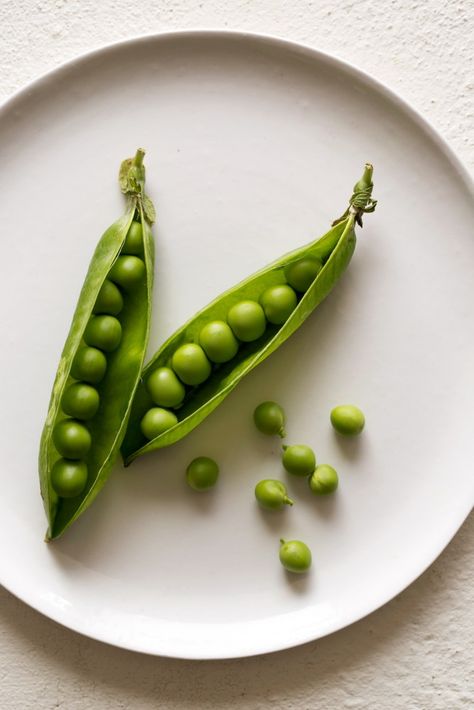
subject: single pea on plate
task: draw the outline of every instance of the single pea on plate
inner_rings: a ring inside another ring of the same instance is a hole
[[[264,479],[257,483],[255,490],[255,496],[260,506],[265,509],[272,510],[280,510],[287,505],[292,506],[294,502],[288,497],[285,485],[280,481],[273,479]]]
[[[309,548],[303,541],[295,540],[285,541],[284,539],[280,539],[280,548],[279,555],[280,561],[284,568],[290,572],[295,573],[303,573],[308,571],[312,562],[312,556]]]
[[[335,430],[339,433],[346,436],[354,436],[360,434],[364,428],[365,424],[365,417],[362,411],[357,407],[353,405],[340,405],[332,409],[330,416],[331,423]]]
[[[337,489],[339,481],[338,475],[335,469],[331,466],[327,464],[319,464],[316,468],[312,475],[308,479],[309,486],[312,492],[317,495],[326,495],[332,493]]]
[[[258,405],[254,411],[253,417],[256,428],[261,432],[267,435],[277,435],[282,438],[286,436],[284,428],[285,422],[285,415],[284,411],[280,405],[273,401],[266,401]]]
[[[186,472],[186,480],[189,486],[195,490],[200,491],[204,491],[210,489],[216,484],[219,474],[219,467],[215,460],[205,456],[201,456],[194,459],[188,466]]]

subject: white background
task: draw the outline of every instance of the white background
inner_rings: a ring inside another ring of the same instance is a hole
[[[69,632],[35,613],[3,591],[0,596],[0,707],[5,708],[102,708],[307,708],[440,709],[470,707],[474,701],[473,668],[472,593],[474,572],[471,558],[473,523],[467,523],[451,545],[427,573],[398,598],[363,621],[331,637],[300,648],[255,659],[199,663],[150,658],[104,646]],[[1,47],[2,51],[0,97],[4,98],[39,74],[80,53],[118,39],[147,32],[190,27],[221,27],[268,32],[305,42],[349,60],[391,86],[425,115],[450,143],[468,167],[474,166],[473,99],[473,57],[474,5],[468,0],[458,0],[445,5],[440,0],[400,2],[386,0],[325,2],[245,2],[152,2],[74,1],[0,2]]]

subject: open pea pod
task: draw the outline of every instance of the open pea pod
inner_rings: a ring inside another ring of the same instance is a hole
[[[362,213],[374,211],[376,203],[372,198],[372,166],[367,163],[362,178],[356,184],[347,210],[325,235],[309,244],[287,254],[225,292],[200,311],[169,338],[156,353],[146,367],[135,395],[127,429],[122,446],[122,455],[126,465],[142,454],[173,444],[184,437],[208,416],[238,384],[243,377],[272,353],[302,324],[315,308],[329,293],[348,265],[354,251],[356,240],[354,228],[356,223],[362,226]],[[173,355],[185,344],[192,343],[199,344],[203,327],[214,321],[228,321],[232,328],[232,319],[227,320],[230,309],[243,301],[258,302],[267,290],[294,280],[288,277],[294,265],[300,266],[308,261],[321,266],[311,281],[299,290],[293,309],[284,322],[277,325],[267,322],[263,334],[250,342],[240,342],[235,356],[221,364],[212,364],[206,380],[199,385],[185,388],[183,400],[171,411],[160,409],[157,415],[163,419],[163,410],[169,422],[158,435],[150,437],[144,425],[145,417],[158,404],[150,392],[149,377],[159,368],[172,369],[175,362]]]
[[[144,151],[138,150],[136,156],[122,163],[119,178],[121,188],[127,199],[126,211],[102,236],[95,250],[80,294],[55,379],[40,444],[39,461],[40,486],[48,521],[47,540],[57,537],[87,509],[103,486],[119,451],[142,367],[148,339],[151,310],[154,253],[151,225],[154,220],[154,207],[144,192]]]

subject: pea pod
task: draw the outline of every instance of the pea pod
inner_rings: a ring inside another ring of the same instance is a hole
[[[155,354],[144,370],[142,380],[137,389],[126,434],[122,446],[122,453],[126,466],[142,454],[173,444],[185,436],[208,416],[236,386],[244,376],[276,350],[306,319],[316,307],[329,293],[348,265],[354,251],[356,240],[354,227],[357,222],[362,227],[362,213],[374,211],[376,203],[372,198],[372,166],[367,163],[362,177],[355,186],[348,208],[342,217],[334,222],[332,228],[321,238],[285,255],[224,293],[199,312],[169,338]],[[183,399],[174,410],[174,421],[164,430],[156,429],[157,435],[151,438],[148,427],[143,433],[142,422],[145,414],[155,406],[147,382],[151,374],[159,368],[175,369],[180,378],[180,371],[176,368],[174,354],[183,352],[182,346],[192,344],[195,349],[202,340],[203,328],[209,324],[225,321],[230,325],[240,343],[236,354],[229,361],[213,364],[210,374],[203,371],[202,381],[181,380],[188,385]],[[290,283],[301,292],[282,324],[280,316],[272,319],[267,308],[274,293],[279,297],[272,303],[277,307],[281,289],[273,288]],[[240,312],[252,312],[254,331],[234,328],[234,314],[238,303]]]
[[[144,152],[140,148],[134,158],[122,162],[119,178],[120,186],[127,199],[126,211],[102,236],[94,252],[79,298],[62,354],[54,383],[40,444],[39,461],[40,486],[48,521],[47,540],[57,537],[87,509],[103,486],[119,451],[142,367],[149,334],[154,257],[151,225],[154,220],[154,207],[144,192]],[[136,282],[114,283],[114,265],[125,258],[137,275]],[[138,236],[141,247],[135,249],[133,258],[122,254],[129,254],[130,235],[136,242]]]

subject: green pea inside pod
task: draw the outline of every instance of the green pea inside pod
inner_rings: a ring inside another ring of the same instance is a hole
[[[141,223],[135,220],[131,224],[126,236],[121,252],[124,255],[130,255],[141,256],[143,249],[143,231]]]
[[[215,320],[208,323],[200,330],[199,341],[207,356],[211,362],[218,363],[224,363],[233,359],[238,351],[239,345],[229,325],[223,321],[219,320]]]
[[[301,293],[305,293],[321,270],[323,265],[321,260],[315,257],[308,256],[289,264],[285,271],[285,277],[288,283],[292,288]]]
[[[286,570],[293,573],[304,573],[308,571],[312,563],[312,557],[310,549],[304,542],[297,540],[286,541],[281,538],[280,543],[279,559],[281,563]]]
[[[244,300],[237,303],[230,308],[227,315],[227,320],[235,336],[243,342],[251,342],[261,337],[264,333],[266,329],[266,321],[264,311],[260,304],[255,301],[249,300]]]
[[[155,407],[149,409],[141,420],[141,429],[144,436],[150,441],[177,424],[178,420],[177,416],[172,412],[163,408]]]
[[[293,500],[288,497],[285,485],[280,481],[273,479],[265,479],[259,482],[258,482],[255,488],[255,496],[260,506],[265,509],[272,510],[279,510],[288,505],[292,506],[294,504]]]
[[[189,486],[195,490],[200,491],[205,491],[212,487],[216,484],[219,474],[219,467],[215,460],[205,456],[201,456],[194,459],[188,466],[186,472],[186,480]]]
[[[146,269],[144,261],[138,257],[133,255],[124,255],[118,257],[112,267],[109,273],[109,279],[125,289],[126,290],[132,290],[146,279]]]
[[[266,435],[277,435],[283,438],[286,434],[284,429],[285,423],[285,416],[283,408],[275,402],[271,401],[265,401],[258,405],[254,411],[253,417],[255,425],[258,430]]]
[[[117,349],[121,341],[122,335],[122,328],[120,322],[113,316],[105,315],[92,316],[87,325],[84,334],[84,341],[90,346],[95,347],[106,352],[111,352]]]
[[[297,476],[309,476],[314,472],[316,465],[316,458],[313,450],[308,445],[292,445],[283,447],[282,463],[287,472]]]
[[[69,460],[62,458],[55,462],[51,471],[51,484],[57,495],[63,498],[72,498],[81,494],[87,484],[88,470],[87,465],[84,461],[78,460]]]
[[[99,395],[96,389],[90,385],[81,382],[77,382],[68,386],[65,391],[62,398],[62,408],[65,413],[74,418],[82,420],[88,420],[94,417],[99,407],[100,401]]]
[[[200,345],[193,343],[187,343],[180,346],[174,353],[171,360],[172,369],[174,370],[182,382],[188,385],[196,386],[207,380],[211,373],[211,366],[207,357],[203,349]]]
[[[289,286],[284,284],[269,287],[264,291],[260,299],[260,303],[264,311],[266,319],[271,323],[276,325],[280,325],[286,322],[289,317],[296,307],[297,303],[297,297],[295,291]]]
[[[58,422],[54,428],[53,433],[53,441],[56,448],[60,455],[68,459],[83,459],[87,454],[91,446],[91,434],[84,424],[74,419],[65,419]]]
[[[94,347],[82,346],[77,352],[71,367],[71,376],[77,380],[92,384],[97,384],[101,382],[105,375],[107,367],[107,359],[102,351]]]
[[[108,279],[106,279],[103,284],[98,294],[93,311],[94,314],[99,314],[118,315],[122,310],[124,304],[122,294],[116,285]]]
[[[154,403],[162,407],[176,407],[181,403],[185,396],[185,388],[172,369],[168,367],[159,367],[150,374],[146,381],[146,387]]]
[[[333,493],[337,489],[339,481],[337,472],[334,468],[327,464],[319,464],[315,469],[313,473],[308,480],[311,491],[317,495],[325,495]]]

